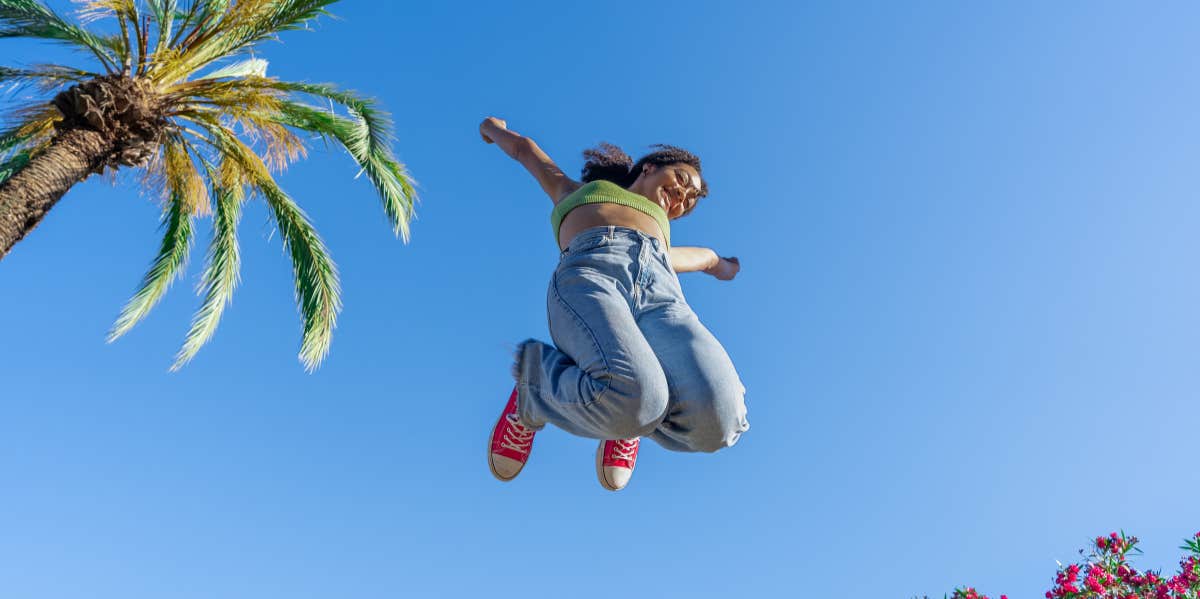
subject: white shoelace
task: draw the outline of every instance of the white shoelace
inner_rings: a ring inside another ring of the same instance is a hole
[[[500,446],[524,454],[528,454],[530,450],[533,437],[536,431],[528,428],[520,424],[515,414],[509,414],[505,417],[509,422],[510,426],[505,429]]]
[[[640,440],[639,438],[625,440],[625,439],[615,440],[612,455],[612,459],[623,459],[629,461],[634,461]]]

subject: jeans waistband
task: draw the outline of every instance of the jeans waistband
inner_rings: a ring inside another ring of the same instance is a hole
[[[614,225],[608,225],[588,228],[575,235],[569,243],[568,247],[561,253],[565,254],[570,253],[598,238],[606,238],[610,240],[618,240],[639,241],[649,243],[655,251],[661,251],[665,248],[663,242],[656,237],[634,228]]]

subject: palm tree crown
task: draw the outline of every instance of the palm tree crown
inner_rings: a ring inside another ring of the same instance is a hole
[[[305,138],[320,137],[343,146],[376,189],[396,235],[407,241],[416,194],[406,168],[393,157],[390,117],[371,100],[326,84],[281,81],[266,74],[267,61],[247,55],[250,49],[282,31],[301,28],[337,0],[93,0],[82,2],[76,23],[66,19],[38,0],[0,0],[0,36],[48,39],[86,50],[101,67],[92,71],[55,64],[18,68],[0,67],[0,83],[33,84],[54,98],[18,106],[7,129],[0,129],[0,242],[6,225],[13,231],[0,247],[0,258],[35,225],[67,188],[93,174],[128,166],[143,169],[143,183],[162,198],[164,237],[153,263],[111,330],[110,342],[127,332],[153,308],[184,269],[197,219],[212,215],[213,234],[201,276],[203,300],[172,369],[182,367],[211,338],[239,280],[240,263],[237,230],[243,201],[256,196],[264,199],[292,261],[297,300],[304,327],[299,357],[309,371],[326,357],[341,304],[337,270],[323,242],[302,209],[277,184],[272,174],[305,155]],[[111,34],[99,33],[84,26],[100,19],[116,20]],[[342,105],[344,114],[309,102]],[[34,208],[33,196],[50,198]]]

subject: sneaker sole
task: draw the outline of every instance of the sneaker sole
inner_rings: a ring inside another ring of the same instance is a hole
[[[608,480],[605,474],[603,464],[603,442],[597,447],[596,456],[596,470],[598,479],[603,488],[610,491],[619,491],[624,487],[617,487]]]
[[[517,478],[517,474],[521,474],[521,470],[516,472],[518,473],[509,478],[505,478],[496,471],[496,466],[492,466],[492,439],[487,439],[487,469],[492,472],[492,476],[502,483],[507,483],[511,480]],[[522,465],[522,472],[524,468]]]

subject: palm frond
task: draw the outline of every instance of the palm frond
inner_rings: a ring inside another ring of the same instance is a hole
[[[61,117],[53,106],[37,104],[18,108],[11,120],[15,122],[15,126],[5,131],[0,131],[0,158],[10,153],[23,150],[32,150],[44,145],[50,140],[54,129],[54,123]]]
[[[21,132],[21,127],[0,133],[0,157],[4,156],[9,152],[16,150],[29,141],[31,137],[29,134]]]
[[[0,0],[0,38],[13,37],[28,37],[55,40],[89,50],[97,57],[109,72],[117,71],[112,53],[122,48],[119,40],[96,35],[78,26],[71,23],[37,0]]]
[[[409,238],[409,224],[413,216],[417,196],[411,179],[404,166],[393,157],[387,144],[371,143],[382,136],[372,134],[370,122],[361,118],[350,120],[318,108],[294,102],[283,102],[281,113],[281,121],[290,126],[331,138],[344,147],[376,188],[395,234],[407,242]]]
[[[275,115],[267,115],[260,113],[248,113],[235,120],[252,142],[260,142],[264,146],[262,157],[270,172],[274,173],[281,172],[290,164],[307,156],[307,149],[303,140],[278,121]]]
[[[123,309],[107,338],[110,343],[122,336],[147,315],[160,300],[177,277],[182,274],[190,248],[193,232],[193,218],[180,191],[176,190],[171,195],[163,221],[165,232],[158,254],[144,278],[139,289]]]
[[[279,113],[278,120],[286,125],[334,138],[345,147],[377,189],[394,234],[407,241],[417,199],[414,182],[404,166],[393,156],[390,147],[394,140],[391,121],[387,113],[379,109],[375,101],[327,84],[282,81],[272,78],[249,76],[238,80],[182,84],[176,93],[212,97],[243,94],[249,89],[261,89],[312,96],[333,101],[346,107],[355,120],[351,121],[320,109],[295,102],[278,99]]]
[[[391,120],[387,113],[379,109],[375,100],[362,97],[352,92],[341,90],[331,84],[280,81],[272,78],[258,79],[248,78],[244,84],[265,87],[281,91],[305,94],[333,101],[344,106],[353,114],[367,125],[369,135],[366,141],[375,146],[389,146],[394,140]]]
[[[158,37],[153,54],[156,57],[168,44],[173,35],[174,23],[178,10],[178,0],[147,0],[146,4],[151,15],[158,28]],[[193,2],[193,7],[198,3]]]
[[[324,244],[304,212],[276,183],[262,160],[231,131],[220,124],[215,118],[205,115],[195,121],[209,133],[209,141],[224,159],[235,161],[248,179],[248,184],[263,196],[272,214],[284,244],[291,257],[297,298],[303,321],[303,337],[299,356],[308,371],[315,370],[328,354],[337,317],[341,309],[340,284],[336,268]]]
[[[186,114],[201,111],[218,112],[228,121],[234,122],[241,126],[242,132],[253,142],[262,142],[265,146],[263,157],[273,173],[281,171],[291,163],[306,156],[305,143],[277,120],[285,93],[267,88],[240,85],[241,79],[193,82],[170,91],[171,97],[179,99],[181,113]]]
[[[10,178],[23,168],[30,162],[33,154],[29,151],[20,151],[15,153],[12,157],[6,160],[0,161],[0,185],[2,185]]]
[[[282,94],[274,91],[238,86],[234,80],[222,85],[214,85],[197,88],[187,96],[188,100],[186,106],[207,106],[219,108],[223,116],[232,117],[239,117],[252,112],[274,112],[278,110]]]
[[[203,76],[197,78],[194,80],[205,80],[227,78],[238,78],[250,76],[262,77],[266,77],[266,72],[268,65],[268,61],[256,58],[252,58],[244,61],[225,66]]]
[[[240,255],[237,233],[244,193],[243,181],[234,162],[225,159],[216,170],[206,165],[208,177],[213,185],[212,195],[216,198],[216,216],[214,220],[214,234],[209,247],[206,265],[202,277],[203,302],[193,319],[191,327],[171,369],[176,371],[189,362],[212,337],[239,281]]]
[[[211,212],[207,183],[198,170],[194,160],[182,138],[176,136],[175,141],[162,145],[163,173],[166,185],[172,193],[179,196],[191,215],[204,216]]]
[[[390,147],[394,140],[391,121],[387,113],[379,109],[375,101],[327,84],[282,81],[272,78],[247,77],[237,82],[241,87],[258,87],[297,94],[304,94],[333,101],[344,106],[360,124],[358,133],[338,137],[379,191],[384,208],[396,234],[406,241],[409,237],[409,226],[417,199],[414,182],[403,165],[391,153]],[[312,124],[320,125],[322,120],[310,110],[305,111],[303,105],[293,103],[289,113],[284,113],[283,120],[295,120],[298,126],[310,118],[317,118]]]
[[[328,354],[337,317],[341,309],[340,284],[337,270],[324,244],[301,208],[268,177],[257,180],[256,186],[270,208],[280,232],[291,254],[297,295],[304,324],[304,332],[299,356],[308,371],[315,370]]]
[[[115,52],[122,62],[124,71],[130,74],[133,70],[133,57],[138,57],[139,70],[146,57],[146,34],[143,29],[138,3],[134,0],[77,0],[80,6],[76,13],[81,23],[90,23],[106,17],[113,17],[117,19],[120,29],[120,46]]]
[[[180,41],[183,51],[177,60],[160,64],[160,68],[153,69],[149,72],[155,80],[164,83],[170,83],[184,78],[214,61],[240,52],[283,31],[302,28],[305,23],[327,13],[324,8],[338,0],[240,0],[231,6],[219,21],[201,33],[199,23],[196,31]]]
[[[197,23],[201,22],[207,19],[215,26],[215,23],[228,12],[231,2],[230,0],[209,0],[205,1],[196,2],[200,7],[198,14]]]
[[[181,49],[186,47],[185,40],[189,41],[211,30],[223,17],[229,9],[230,0],[193,0],[186,13],[182,14],[182,19],[167,46]]]
[[[12,86],[13,90],[30,83],[36,84],[39,90],[44,92],[53,90],[67,84],[76,83],[100,76],[99,74],[81,70],[61,65],[48,64],[44,65],[37,65],[27,69],[19,69],[0,66],[0,86],[7,84]]]

